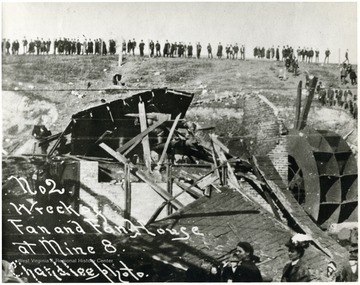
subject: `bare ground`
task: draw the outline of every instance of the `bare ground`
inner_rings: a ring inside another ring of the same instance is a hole
[[[296,77],[289,73],[287,80],[282,80],[277,76],[284,71],[283,62],[278,62],[263,60],[222,60],[170,58],[152,58],[126,57],[121,68],[117,66],[118,60],[117,56],[19,56],[3,58],[2,67],[3,77],[2,81],[3,89],[13,91],[3,93],[3,150],[10,151],[16,145],[20,146],[28,139],[34,124],[43,123],[54,133],[62,131],[70,121],[71,115],[89,107],[100,104],[101,98],[109,101],[140,92],[144,89],[166,87],[195,93],[194,101],[229,97],[230,99],[220,102],[214,101],[197,106],[190,107],[186,118],[201,125],[215,125],[214,133],[228,136],[241,135],[242,101],[231,97],[233,95],[258,94],[264,96],[277,107],[286,127],[291,128],[293,123],[297,83],[305,80],[305,70],[316,76],[327,86],[333,84],[336,88],[340,83],[338,65],[300,64],[300,75]],[[336,107],[322,107],[317,100],[314,100],[309,116],[308,124],[317,129],[329,129],[343,136],[354,130],[348,139],[349,143],[357,148],[357,123],[348,112]],[[105,88],[112,88],[112,76],[117,73],[122,74],[125,85],[120,92],[105,92]]]

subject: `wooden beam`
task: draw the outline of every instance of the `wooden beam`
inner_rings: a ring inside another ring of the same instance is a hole
[[[172,169],[172,165],[169,163],[167,163],[166,166],[167,185],[167,190],[170,195],[173,195],[173,186]],[[173,210],[171,204],[169,204],[168,207],[168,215],[172,214]]]
[[[60,143],[62,138],[73,125],[73,120],[72,120],[65,129],[60,135],[52,148],[49,152],[48,155],[49,158],[54,152]]]
[[[229,149],[221,142],[218,139],[215,135],[212,135],[212,141],[222,149],[225,153],[229,153]]]
[[[314,97],[315,90],[318,78],[317,77],[313,77],[310,82],[310,88],[309,93],[306,99],[305,105],[302,111],[302,113],[300,119],[299,126],[298,130],[301,130],[305,127],[307,123],[307,119],[310,109],[312,101]]]
[[[139,134],[127,142],[119,148],[116,150],[120,153],[122,153],[126,150],[127,151],[123,154],[125,155],[131,151],[137,144],[141,142],[143,137],[148,134],[161,125],[168,120],[166,119],[168,118],[162,118],[162,119],[152,125],[144,131],[143,131]]]
[[[157,166],[160,167],[160,165],[162,165],[164,159],[169,145],[173,135],[176,127],[180,118],[181,114],[182,113],[179,113],[176,118],[171,128],[165,144],[163,151]]]
[[[39,140],[41,141],[37,144],[40,146],[42,146],[42,145],[50,142],[57,139],[61,136],[62,133],[60,133],[62,132],[55,134]]]
[[[271,197],[268,191],[264,190],[263,189],[264,196],[265,194],[266,199],[270,206],[274,214],[276,219],[280,221],[281,221],[281,218],[279,214]]]
[[[130,167],[128,163],[127,162],[124,166],[125,182],[125,207],[124,218],[130,220],[131,216],[131,182]],[[125,223],[125,227],[128,229],[130,229],[130,225],[129,223]]]
[[[151,158],[150,149],[149,138],[147,134],[146,136],[144,136],[142,140],[143,150],[143,158],[148,172],[151,172]],[[141,131],[145,131],[147,128],[147,122],[146,115],[145,106],[143,102],[139,102],[138,106],[139,110],[139,118]]]
[[[177,178],[178,179],[174,179],[174,183],[184,190],[182,191],[175,196],[177,197],[181,194],[185,192],[187,192],[191,195],[196,198],[199,198],[203,196],[202,191],[198,189],[190,185],[191,186],[189,186],[182,182]]]
[[[180,174],[190,177],[193,181],[194,179],[193,183],[191,183],[190,187],[195,186],[200,183],[203,182],[203,187],[198,186],[201,188],[205,188],[208,185],[212,183],[219,178],[217,177],[211,177],[210,175],[224,165],[222,164],[214,168],[207,172],[199,178],[195,178],[195,177],[189,174],[182,170],[181,169]],[[211,181],[213,182],[209,182],[209,177]],[[177,177],[179,177],[178,175]],[[215,179],[213,180],[211,179]]]
[[[155,221],[165,206],[168,204],[167,201],[164,201],[156,210],[150,218],[146,224],[146,226],[147,226]]]
[[[227,160],[226,156],[225,155],[222,151],[221,147],[215,142],[216,140],[216,138],[213,134],[211,137],[214,143],[214,149],[219,158],[222,165],[226,165],[227,167],[227,173],[229,177],[229,180],[235,187],[240,188],[240,187],[231,167]]]
[[[228,162],[225,155],[218,144],[214,143],[214,145],[213,143],[214,149],[219,158],[221,163],[224,164],[226,164],[227,168],[227,173],[229,180],[228,182],[247,200],[251,200],[246,194],[241,191],[241,186],[240,186],[236,177],[233,171],[231,166]],[[215,135],[213,134],[209,136],[214,142]]]
[[[314,243],[317,247],[331,258],[333,258],[332,254],[327,248],[323,247],[321,243],[315,239],[316,237],[313,232],[307,225],[303,223],[293,214],[294,210],[293,211],[292,203],[296,203],[295,205],[301,207],[297,202],[294,197],[287,197],[287,194],[282,192],[282,191],[276,183],[266,178],[265,173],[261,170],[257,161],[255,157],[253,157],[254,166],[258,169],[257,170],[266,184],[270,192],[276,197],[275,201],[278,205],[279,208],[283,211],[286,216],[290,217],[303,232],[311,237]],[[309,219],[310,222],[310,218]]]
[[[126,157],[115,151],[107,145],[104,143],[100,143],[99,146],[112,156],[118,160],[120,162],[124,164],[128,163],[130,167],[131,171],[132,174],[137,177],[141,180],[145,182],[157,193],[164,199],[168,201],[177,209],[181,209],[183,207],[182,203],[181,203],[172,196],[164,189],[156,183],[154,179],[146,173],[136,168],[136,166],[130,162],[127,161]]]
[[[263,180],[263,179],[257,170],[253,166],[254,172],[257,172],[256,179],[255,177],[251,177],[247,174],[241,173],[241,172],[236,175],[241,176],[248,180],[250,180],[254,189],[267,201],[271,208],[273,212],[276,219],[280,221],[281,221],[281,218],[270,195],[268,189],[267,185]]]
[[[297,92],[296,104],[295,109],[295,116],[294,125],[294,129],[298,129],[299,125],[300,117],[301,108],[301,104],[302,86],[302,81],[300,81],[298,85]]]
[[[193,181],[197,180],[198,177],[193,175],[192,174],[187,172],[182,169],[180,169],[180,172],[179,170],[178,175],[174,174],[174,175],[180,179],[181,179],[182,176],[187,178],[189,180],[193,180]]]
[[[171,114],[157,113],[153,112],[151,113],[146,113],[146,117],[147,119],[151,119],[157,121],[158,121],[164,118],[165,117],[169,120],[171,120]],[[128,113],[124,115],[127,117],[138,118],[139,118],[139,113]]]
[[[217,180],[218,180],[218,177],[215,175],[210,174],[204,177],[199,181],[197,182],[197,186],[202,189],[205,190],[207,187],[208,186],[212,184]]]
[[[221,182],[221,178],[217,163],[217,161],[214,148],[213,144],[214,144],[212,140],[211,143],[211,151],[214,164],[215,168],[217,169],[216,172],[218,176],[218,177],[220,180]]]

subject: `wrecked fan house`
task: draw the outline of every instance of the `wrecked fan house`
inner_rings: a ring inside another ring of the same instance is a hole
[[[265,281],[280,281],[283,267],[288,261],[286,243],[293,234],[300,233],[310,236],[312,241],[304,257],[317,280],[325,282],[327,264],[335,260],[339,271],[347,265],[351,253],[357,243],[352,230],[342,231],[337,230],[341,225],[357,223],[357,166],[355,156],[343,138],[331,131],[311,129],[306,123],[311,101],[310,95],[302,109],[297,102],[293,129],[285,130],[273,105],[259,95],[246,99],[243,123],[256,124],[256,114],[261,112],[269,117],[269,124],[264,124],[257,129],[258,135],[268,136],[267,145],[261,145],[261,139],[255,141],[256,153],[245,149],[247,144],[237,138],[225,140],[216,134],[216,128],[202,127],[186,120],[186,110],[203,102],[193,100],[194,94],[165,88],[151,90],[96,106],[74,114],[66,128],[60,133],[52,134],[42,126],[34,126],[34,152],[21,157],[7,157],[2,164],[6,166],[25,161],[30,174],[23,181],[18,178],[8,179],[2,187],[7,194],[5,201],[19,199],[29,207],[34,203],[45,212],[50,205],[58,205],[59,199],[69,207],[57,208],[65,214],[49,216],[56,219],[43,224],[43,232],[36,227],[40,210],[22,218],[21,224],[12,218],[17,213],[11,205],[3,208],[3,216],[13,220],[13,224],[3,222],[3,258],[10,262],[24,258],[11,242],[12,237],[25,233],[19,240],[38,240],[43,236],[57,243],[38,254],[39,264],[26,266],[39,266],[42,257],[58,257],[61,252],[67,253],[66,259],[76,255],[78,263],[87,258],[69,246],[79,235],[87,246],[88,254],[97,251],[99,260],[113,260],[108,266],[117,267],[116,260],[120,259],[130,268],[147,273],[143,279],[138,276],[129,281],[183,281],[188,268],[208,270],[210,265],[222,265],[229,259],[239,241],[249,241],[260,258],[258,265]],[[55,182],[58,193],[29,195],[19,188],[40,189],[39,185],[50,186],[48,178]],[[116,274],[91,279],[99,281],[120,281]],[[69,237],[65,234],[56,235],[55,223],[60,233],[75,233]],[[47,281],[60,281],[49,274]],[[69,222],[67,211],[75,217]],[[65,278],[61,281],[73,281],[70,277]],[[111,242],[108,249],[104,240]],[[82,235],[80,230],[90,234]]]

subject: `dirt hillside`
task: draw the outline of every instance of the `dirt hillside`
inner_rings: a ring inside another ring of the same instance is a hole
[[[337,87],[340,83],[338,65],[321,65],[300,63],[300,75],[287,74],[286,81],[278,77],[284,73],[284,62],[250,59],[245,61],[231,60],[168,58],[155,58],[125,57],[121,68],[117,66],[118,56],[9,56],[2,59],[2,82],[3,94],[2,98],[3,120],[3,150],[10,153],[22,146],[30,138],[33,124],[44,124],[54,133],[62,131],[70,121],[72,114],[95,105],[101,104],[101,100],[109,101],[140,92],[144,89],[166,87],[195,93],[194,101],[188,112],[187,119],[195,122],[202,126],[214,125],[216,134],[228,136],[242,136],[242,113],[243,101],[238,98],[262,95],[278,109],[280,117],[287,128],[292,128],[295,109],[296,88],[300,80],[305,81],[305,71],[318,77],[327,87],[331,84]],[[329,129],[343,136],[354,130],[348,138],[348,142],[357,149],[357,123],[348,112],[338,107],[323,107],[316,98],[310,111],[308,124],[317,129]],[[116,86],[120,92],[107,92],[106,88],[113,88],[112,77],[117,73],[121,74],[124,86]],[[200,105],[195,103],[199,101],[205,102]]]

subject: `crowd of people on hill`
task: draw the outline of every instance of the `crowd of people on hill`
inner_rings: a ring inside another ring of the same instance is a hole
[[[323,82],[319,81],[315,89],[315,95],[317,93],[318,99],[322,106],[334,107],[338,107],[342,108],[350,113],[355,120],[357,119],[357,114],[358,110],[357,103],[357,98],[356,89],[352,88],[352,92],[348,84],[349,82],[348,78],[349,78],[352,86],[357,85],[357,75],[353,67],[349,62],[348,57],[348,51],[346,51],[345,56],[345,60],[342,64],[340,70],[340,83],[338,87],[337,87],[335,82],[329,82],[327,88]],[[306,71],[306,82],[307,88],[309,83],[309,75]],[[343,85],[347,85],[343,88],[341,86]]]
[[[25,36],[22,41],[22,54],[37,55],[87,55],[91,54],[100,55],[115,54],[117,51],[117,42],[111,38],[108,42],[100,38],[94,39],[88,39],[84,37],[83,41],[73,38],[61,38],[55,39],[53,43],[50,39],[46,40],[42,38],[28,41]],[[292,46],[287,45],[282,47],[278,46],[265,49],[264,47],[256,46],[253,51],[254,59],[266,59],[280,61],[284,61],[286,71],[298,76],[299,62],[306,63],[319,63],[319,50],[310,48],[299,48],[295,51]],[[187,45],[184,41],[170,43],[167,39],[163,46],[157,41],[150,40],[147,45],[148,55],[151,57],[168,57],[201,58],[202,48],[200,41],[193,46],[190,41]],[[245,45],[232,44],[228,44],[224,47],[220,41],[217,47],[215,56],[219,59],[236,59],[245,60]],[[145,49],[146,45],[142,39],[138,45],[135,38],[126,42],[124,39],[120,47],[123,54],[133,55],[137,54],[137,48],[141,57],[145,56]],[[357,85],[357,77],[356,72],[349,62],[347,49],[345,55],[345,60],[340,70],[340,79],[342,85],[347,83],[346,78],[349,76],[352,85]],[[8,39],[3,39],[2,44],[2,51],[4,55],[20,55],[20,44],[17,39],[12,42]],[[213,48],[209,42],[206,47],[207,58],[213,59]],[[328,48],[325,52],[324,64],[329,62],[330,51]],[[352,104],[342,104],[351,111],[356,103]],[[328,96],[321,96],[320,102],[329,102]],[[315,61],[312,60],[315,55]],[[352,115],[357,116],[357,114]]]
[[[315,63],[319,63],[319,58],[320,52],[317,48],[314,52],[313,48],[307,48],[303,47],[303,48],[298,47],[296,51],[292,47],[287,45],[282,47],[277,46],[276,50],[274,46],[270,48],[265,49],[265,47],[260,48],[259,45],[255,47],[253,52],[254,58],[258,58],[271,59],[279,61],[284,61],[288,58],[296,58],[297,55],[297,60],[303,62],[308,63],[312,63],[315,54]],[[324,64],[329,63],[330,50],[326,48],[325,53]],[[348,55],[348,49],[347,52]]]
[[[53,43],[50,39],[46,40],[42,38],[38,38],[35,40],[31,39],[28,41],[25,36],[22,42],[22,54],[37,55],[61,54],[70,55],[80,55],[97,54],[106,55],[107,53],[112,54],[116,54],[116,43],[112,38],[107,42],[99,38],[94,40],[90,39],[84,39],[82,42],[78,39],[63,38],[55,39]],[[6,55],[20,55],[20,44],[18,40],[15,40],[11,43],[10,39],[3,39],[2,44],[2,53]]]
[[[260,261],[259,257],[255,255],[253,246],[248,242],[241,241],[237,244],[236,249],[229,256],[229,258],[220,265],[211,264],[206,266],[208,271],[198,267],[190,267],[186,272],[186,279],[183,281],[192,282],[269,282],[273,281],[272,276],[264,276],[261,272],[257,265]],[[335,282],[357,281],[357,266],[352,268],[353,260],[357,258],[357,254],[352,254],[347,265],[340,270],[337,269],[337,265],[335,261],[331,261],[327,264],[326,273],[322,276],[318,275],[318,268],[314,268],[306,262],[303,257],[307,249],[311,244],[312,238],[303,234],[294,234],[285,245],[288,250],[289,262],[284,265],[281,277],[281,282],[303,282],[322,281]]]
[[[347,111],[352,115],[354,119],[357,119],[357,94],[353,94],[348,85],[345,89],[340,88],[336,88],[331,85],[327,88],[325,86],[322,82],[319,82],[316,88],[316,94],[318,95],[318,99],[322,106],[336,106],[342,108]]]
[[[116,53],[116,42],[112,39],[106,41],[100,38],[94,39],[88,39],[84,37],[82,40],[73,38],[57,38],[53,42],[49,39],[38,38],[35,40],[30,39],[29,41],[24,37],[22,41],[22,54],[75,54],[79,55],[92,54],[101,54],[103,55]],[[122,52],[135,55],[135,50],[138,48],[140,56],[145,56],[145,46],[147,46],[149,57],[194,57],[201,58],[202,48],[199,41],[193,46],[191,42],[187,44],[183,41],[170,43],[167,39],[163,46],[157,41],[150,40],[146,45],[142,39],[138,45],[135,39],[130,40],[126,43],[125,39],[122,43]],[[280,61],[284,61],[288,58],[295,58],[299,61],[307,63],[319,63],[319,57],[320,53],[318,49],[299,47],[296,51],[289,45],[281,47],[280,46],[268,48],[257,46],[254,49],[254,58],[269,59]],[[231,44],[224,46],[219,42],[216,52],[216,57],[220,59],[226,56],[227,59],[240,59],[245,60],[245,45]],[[20,42],[16,39],[11,42],[10,39],[3,39],[2,44],[2,52],[6,55],[17,55],[21,54],[20,47]],[[213,48],[209,42],[206,46],[206,53],[208,58],[213,58]],[[329,63],[330,51],[328,48],[325,52],[324,63]],[[348,60],[348,49],[345,56]],[[315,55],[315,61],[312,60]]]
[[[341,85],[344,85],[348,83],[347,77],[349,76],[349,78],[352,86],[353,85],[357,85],[357,76],[356,72],[350,63],[343,62],[343,63],[340,69],[340,75]]]
[[[150,40],[148,44],[149,54],[150,57],[185,57],[190,58],[194,56],[197,58],[201,58],[202,47],[201,43],[197,42],[194,47],[190,41],[188,45],[183,41],[170,43],[167,39],[162,48],[158,40],[155,44],[153,40]],[[229,44],[224,48],[220,41],[217,47],[216,57],[220,59],[226,54],[226,59],[240,59],[245,60],[245,47],[243,44],[241,47],[236,43],[234,46]],[[122,45],[122,52],[130,54],[135,55],[135,49],[137,44],[134,38],[132,41],[130,39],[126,44],[125,40]],[[209,58],[213,58],[213,48],[209,42],[206,47],[207,57]],[[139,52],[140,56],[144,56],[145,43],[141,40],[139,47]]]

